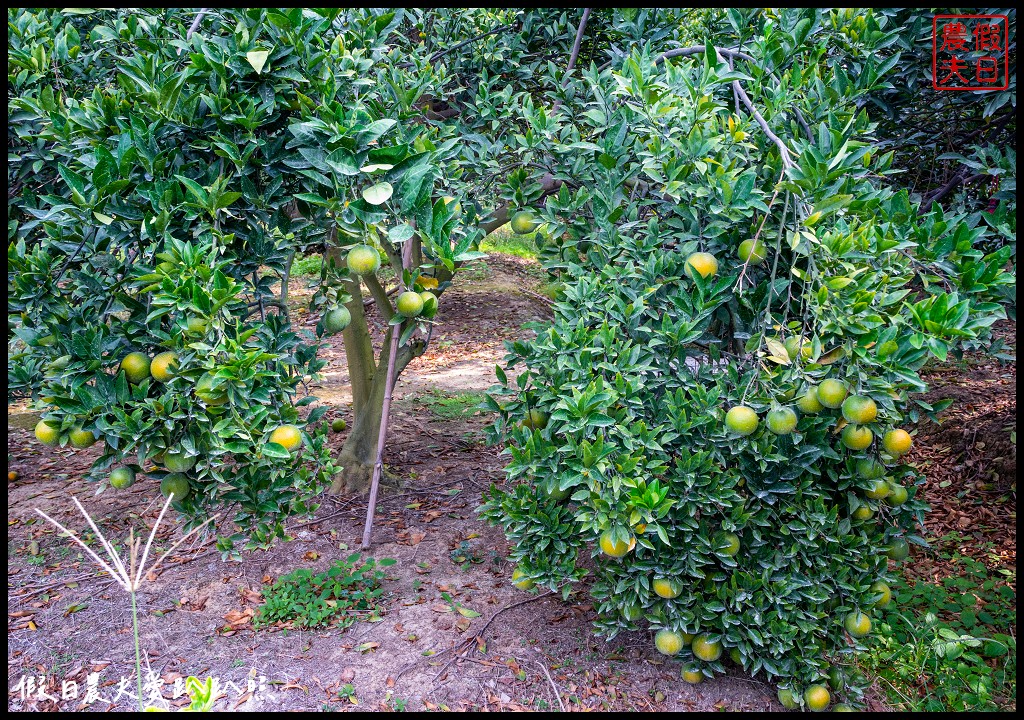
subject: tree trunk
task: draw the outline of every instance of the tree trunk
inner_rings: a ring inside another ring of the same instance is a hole
[[[366,391],[362,405],[354,409],[353,427],[338,457],[338,461],[342,468],[335,477],[329,492],[336,494],[345,493],[365,494],[369,489],[372,477],[382,416],[392,332],[401,332],[402,326],[396,325],[390,327],[385,337],[379,360],[370,380],[366,384]],[[398,349],[395,365],[396,379],[412,359],[422,354],[425,349],[425,341],[418,339]],[[346,338],[346,353],[352,352]],[[353,393],[355,394],[356,383],[353,378]]]

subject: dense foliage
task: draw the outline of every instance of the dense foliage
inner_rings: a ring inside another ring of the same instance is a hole
[[[918,399],[924,362],[990,340],[990,328],[1014,299],[1015,156],[983,133],[961,161],[1001,178],[993,209],[969,195],[929,195],[945,178],[900,179],[909,162],[888,133],[908,101],[887,80],[902,70],[898,46],[919,47],[899,13],[844,10],[530,10],[11,10],[9,14],[9,395],[27,395],[45,412],[41,439],[81,447],[103,440],[93,479],[116,465],[184,491],[178,507],[195,523],[217,508],[230,508],[239,533],[220,542],[225,553],[241,538],[260,545],[283,535],[286,515],[305,510],[322,487],[365,489],[374,459],[392,337],[398,372],[427,348],[436,320],[427,311],[489,232],[507,222],[545,238],[543,263],[560,285],[554,320],[512,347],[490,406],[499,414],[491,435],[508,443],[510,485],[490,491],[483,510],[513,541],[519,583],[564,588],[590,574],[604,634],[644,627],[700,636],[696,674],[720,671],[719,641],[747,668],[803,690],[856,645],[846,633],[881,599],[888,554],[900,557],[923,515],[915,471],[879,445],[885,433],[935,411]],[[331,337],[343,337],[353,390],[353,428],[339,457],[331,459],[304,388],[324,366],[317,354]],[[325,258],[309,310],[320,317],[315,334],[300,330],[287,294],[294,255],[312,248]],[[806,393],[829,382],[859,399],[849,408]],[[742,411],[727,429],[725,413],[735,405],[757,414],[760,426],[741,436]],[[980,111],[1009,128],[1012,94]]]

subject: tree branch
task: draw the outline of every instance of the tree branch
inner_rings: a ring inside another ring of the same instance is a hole
[[[198,28],[204,15],[209,11],[209,8],[202,8],[198,13],[195,19],[190,27],[187,32],[186,36],[186,40],[189,40],[194,33]]]
[[[387,294],[374,273],[370,273],[362,278],[370,291],[373,298],[383,317],[386,323],[391,321],[394,313]],[[399,284],[401,284],[401,279],[399,276]]]
[[[567,65],[565,74],[561,85],[562,89],[566,88],[569,82],[571,74],[578,58],[581,46],[583,35],[592,10],[592,8],[585,8],[577,30],[569,61]],[[552,112],[557,111],[561,104],[561,100],[557,98],[553,105]]]

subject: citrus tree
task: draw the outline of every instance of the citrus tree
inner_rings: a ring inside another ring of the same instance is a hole
[[[857,700],[861,685],[843,669],[872,628],[872,611],[889,603],[890,560],[900,561],[924,541],[918,533],[926,507],[919,496],[920,475],[905,462],[915,422],[942,409],[922,401],[921,367],[966,343],[985,344],[1014,284],[1011,251],[976,214],[923,206],[898,184],[891,152],[880,152],[868,100],[881,91],[900,56],[890,50],[903,29],[870,11],[730,11],[672,23],[658,12],[603,13],[579,25],[594,51],[566,112],[528,111],[540,162],[564,183],[537,210],[548,237],[543,262],[563,283],[551,322],[534,324],[535,339],[513,342],[488,403],[497,416],[490,437],[506,444],[508,484],[490,489],[480,510],[510,538],[517,586],[559,588],[565,596],[588,575],[602,633],[650,628],[659,652],[682,659],[682,678],[693,683],[722,671],[726,657],[750,672],[781,680],[780,701],[822,710],[835,692]]]
[[[533,166],[530,145],[534,142],[517,89],[545,83],[550,52],[570,54],[575,28],[564,14],[478,11],[458,13],[387,10],[10,10],[9,14],[9,396],[28,395],[45,414],[36,434],[44,443],[79,446],[103,442],[92,478],[125,487],[143,472],[157,479],[195,523],[219,507],[232,507],[239,532],[261,545],[282,534],[284,516],[307,509],[319,489],[365,491],[375,458],[392,336],[397,335],[396,375],[427,347],[441,296],[463,262],[479,257],[478,240],[559,183]],[[343,341],[352,385],[354,424],[339,457],[332,459],[316,429],[325,408],[299,410],[314,399],[305,392],[325,363],[317,356],[324,343]],[[288,305],[289,272],[294,255],[312,248],[325,258],[310,306],[316,332],[304,329],[305,312]]]

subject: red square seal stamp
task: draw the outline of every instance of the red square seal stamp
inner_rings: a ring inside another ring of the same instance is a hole
[[[1008,34],[1010,26],[1006,15],[935,15],[933,19],[933,58],[932,71],[933,89],[940,91],[965,91],[1006,90],[1009,86],[1009,51]]]

